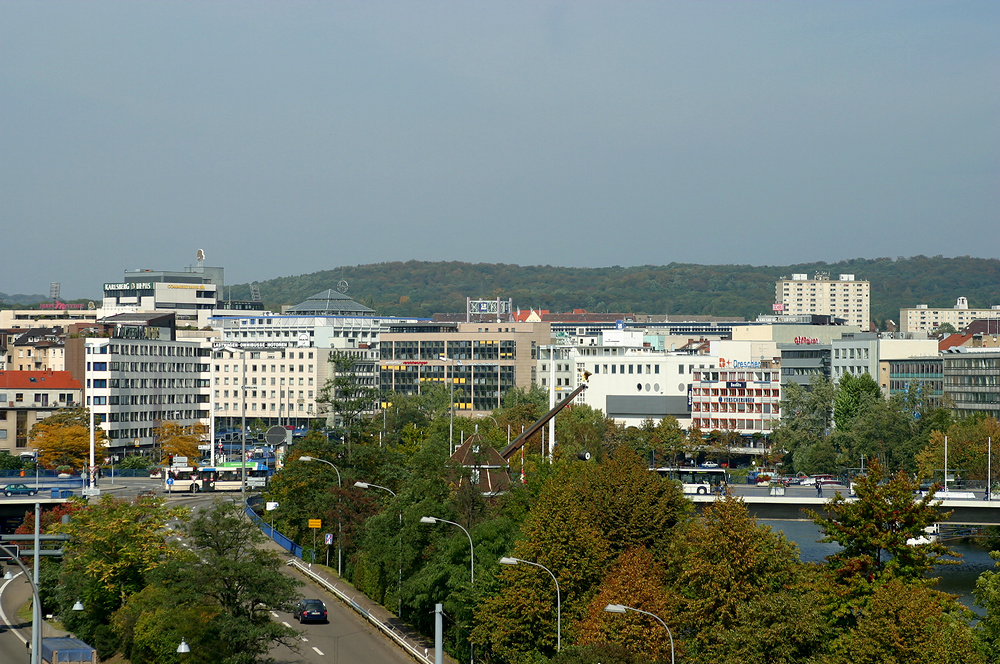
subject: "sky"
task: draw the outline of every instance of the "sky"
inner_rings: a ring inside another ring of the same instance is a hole
[[[1000,248],[1000,4],[994,0],[959,2],[724,2],[505,1],[501,2],[85,2],[4,0],[0,5],[0,217],[5,249],[0,265],[0,293],[48,293],[50,282],[61,282],[63,298],[99,298],[103,283],[120,281],[126,269],[182,270],[194,264],[198,249],[235,284],[369,263],[414,260],[592,267],[681,263],[775,265],[864,258],[934,255],[998,258]]]

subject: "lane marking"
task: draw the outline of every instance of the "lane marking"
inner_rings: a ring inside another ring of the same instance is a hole
[[[324,654],[319,648],[313,647],[312,648],[318,655],[323,656],[324,656]]]

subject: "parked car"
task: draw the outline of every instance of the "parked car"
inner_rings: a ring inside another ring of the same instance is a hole
[[[309,622],[328,622],[328,618],[327,609],[324,603],[318,599],[303,599],[298,603],[296,611],[296,618],[300,623]]]
[[[16,495],[25,495],[32,496],[37,494],[37,489],[23,484],[9,484],[4,487],[3,491],[4,495],[8,497]]]

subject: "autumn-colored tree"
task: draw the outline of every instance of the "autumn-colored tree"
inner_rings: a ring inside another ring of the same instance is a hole
[[[984,664],[988,661],[979,651],[974,630],[970,626],[971,612],[960,605],[952,596],[896,578],[876,588],[855,626],[834,642],[831,664]]]
[[[701,517],[679,528],[673,540],[666,585],[681,599],[677,620],[692,660],[700,662],[737,661],[794,662],[820,648],[824,636],[823,619],[818,609],[811,606],[818,603],[809,591],[805,568],[799,560],[797,547],[765,526],[758,525],[740,499],[729,496],[706,507]],[[735,651],[742,659],[730,659]]]
[[[998,445],[994,457],[1000,456],[1000,422],[995,418],[978,415],[974,415],[957,421],[945,430],[932,432],[928,444],[915,456],[919,475],[928,478],[941,477],[936,471],[944,469],[944,452],[946,435],[948,446],[948,465],[950,469],[959,469],[964,478],[985,481],[989,473],[994,484],[1000,480],[1000,459],[992,458],[992,471],[987,473],[987,462],[990,441]]]
[[[632,652],[645,654],[646,661],[653,659],[671,660],[671,637],[655,619],[633,611],[623,615],[606,613],[605,607],[610,604],[622,604],[655,614],[677,631],[678,598],[666,589],[663,579],[666,570],[655,561],[651,552],[643,548],[634,548],[622,554],[599,585],[599,591],[589,603],[585,615],[571,630],[578,635],[576,644],[594,646],[610,643],[620,645]],[[675,658],[683,655],[680,640],[673,642]]]
[[[43,467],[52,468],[63,466],[69,466],[78,470],[86,467],[89,458],[90,442],[90,433],[88,427],[77,424],[49,424],[41,423],[33,427],[34,436],[31,443],[37,449],[39,462]]]
[[[592,590],[604,575],[609,556],[608,544],[594,523],[592,506],[583,504],[577,486],[589,469],[584,466],[567,464],[546,486],[523,526],[523,538],[515,547],[513,557],[543,565],[555,575],[561,590],[563,625],[572,625],[583,615]],[[477,607],[473,641],[481,645],[484,656],[517,664],[535,661],[539,655],[550,656],[556,652],[557,638],[556,589],[546,571],[530,565],[520,564],[502,568],[498,593],[486,597]],[[564,626],[563,642],[571,642],[572,636]]]
[[[208,427],[200,423],[182,425],[175,421],[162,421],[153,431],[162,464],[172,457],[187,457],[191,465],[197,465],[197,460],[201,458],[201,453],[197,447],[208,437]]]

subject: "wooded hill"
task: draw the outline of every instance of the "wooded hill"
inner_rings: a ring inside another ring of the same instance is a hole
[[[408,261],[351,266],[258,282],[263,302],[271,310],[280,311],[281,305],[297,304],[315,293],[336,287],[341,280],[349,282],[348,296],[383,315],[428,317],[437,312],[464,312],[466,298],[513,298],[514,308],[565,312],[579,307],[590,312],[614,312],[647,314],[741,316],[751,320],[762,314],[771,314],[776,280],[797,273],[827,272],[833,280],[844,272],[871,283],[872,319],[882,328],[886,319],[898,320],[900,308],[925,304],[937,308],[952,308],[959,296],[967,297],[971,308],[987,308],[1000,302],[1000,260],[965,257],[918,256],[909,258],[856,259],[834,263],[804,263],[782,266],[668,264],[663,266],[580,268],[451,262]],[[250,298],[249,284],[228,286],[226,296],[237,300]]]

